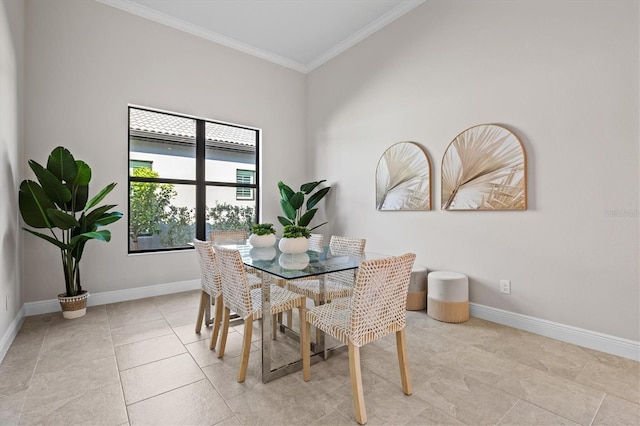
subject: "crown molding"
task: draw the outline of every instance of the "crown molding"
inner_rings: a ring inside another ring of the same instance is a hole
[[[182,20],[146,7],[129,0],[95,0],[99,2],[159,23],[193,35],[225,46],[259,58],[294,70],[303,73],[307,73],[307,66],[241,42]]]
[[[320,66],[347,50],[400,17],[412,10],[427,0],[406,0],[394,8],[354,34],[336,45],[307,64],[305,72],[309,72]]]
[[[405,0],[396,7],[370,24],[355,33],[305,65],[297,62],[255,47],[201,27],[144,6],[129,0],[95,0],[99,2],[179,30],[265,60],[306,74],[340,54],[390,23],[426,1],[427,0]]]

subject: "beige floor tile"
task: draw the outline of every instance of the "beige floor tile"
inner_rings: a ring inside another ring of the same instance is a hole
[[[128,325],[132,325],[162,319],[163,316],[156,306],[148,302],[140,302],[133,304],[120,306],[119,308],[107,309],[109,325],[113,329]]]
[[[188,309],[193,309],[196,316],[201,294],[201,289],[191,291],[159,296],[147,299],[156,306],[163,314]]]
[[[183,354],[173,357],[125,370],[120,373],[126,404],[129,405],[140,401],[203,379],[204,375],[200,369],[189,354]]]
[[[0,398],[12,395],[27,390],[28,388],[38,361],[39,352],[37,348],[30,347],[29,345],[22,345],[19,347],[10,347],[0,365]]]
[[[31,380],[24,406],[26,411],[50,404],[56,405],[61,401],[67,402],[87,394],[91,394],[106,386],[119,384],[120,380],[114,355],[113,357],[96,359],[78,366],[71,364],[64,369],[47,372],[36,373]]]
[[[199,381],[162,394],[128,406],[130,425],[209,425],[216,424],[233,418],[233,413],[227,406],[222,398],[207,379]]]
[[[303,383],[293,375],[289,375],[265,384],[260,383],[254,386],[251,391],[245,392],[226,400],[227,403],[242,424],[261,425],[298,425],[309,424],[314,420],[330,414],[334,410],[317,399],[313,393],[308,392]]]
[[[198,312],[198,307],[194,308],[190,308],[177,311],[173,312],[165,312],[163,315],[168,324],[172,327],[176,327],[189,324],[193,326],[195,331],[195,323]],[[203,326],[204,328],[204,321]]]
[[[214,349],[209,349],[210,340],[198,340],[197,342],[189,343],[184,346],[195,361],[201,368],[207,366],[224,362],[224,359],[218,358],[218,352]]]
[[[409,420],[405,425],[409,426],[420,425],[428,425],[432,426],[439,425],[465,425],[463,423],[453,417],[448,415],[430,404],[425,403],[426,408],[419,414],[415,417]]]
[[[221,362],[216,364],[207,366],[202,368],[203,372],[225,400],[227,400],[250,390],[254,387],[261,383],[262,374],[261,365],[261,360],[259,356],[251,356],[249,360],[245,382],[241,383],[237,383],[237,378],[239,366],[239,358],[229,359],[225,356]]]
[[[425,400],[447,414],[467,424],[494,424],[508,412],[519,399],[514,396],[454,369],[439,365],[435,367],[429,367],[412,370],[413,394]]]
[[[604,393],[562,377],[553,376],[528,366],[520,365],[496,384],[498,388],[533,404],[583,425],[589,425],[595,414],[604,396]]]
[[[62,398],[33,407],[23,412],[20,421],[21,425],[113,425],[127,424],[127,415],[120,385],[117,383],[88,391],[80,392],[74,395],[70,393],[64,393]]]
[[[600,356],[599,358],[588,363],[576,378],[577,382],[581,383],[635,403],[640,405],[640,363],[630,360],[618,357],[610,356]]]
[[[0,397],[0,424],[4,426],[17,425],[19,421],[27,391],[27,390],[15,393],[9,396]]]
[[[493,353],[473,347],[469,347],[462,350],[444,351],[430,356],[430,361],[443,365],[461,372],[470,377],[474,377],[488,384],[495,384],[506,374],[515,368],[519,364],[514,361],[499,356]]]
[[[113,329],[111,332],[114,346],[118,346],[174,333],[173,331],[164,319],[158,320],[132,325],[129,325]]]
[[[128,344],[119,346],[115,348],[115,352],[119,370],[124,370],[128,369],[178,355],[186,352],[185,348],[180,341],[173,333],[169,335],[162,336]]]
[[[498,423],[498,425],[521,426],[561,425],[577,426],[579,424],[570,420],[534,405],[525,401],[519,400],[516,404]]]
[[[346,417],[336,410],[331,412],[331,413],[314,420],[309,423],[310,425],[321,426],[342,426],[353,425],[355,420],[351,418]]]
[[[199,334],[195,333],[195,316],[193,322],[188,324],[177,326],[172,327],[173,331],[183,344],[187,344],[195,342],[201,340],[210,340],[213,332],[213,326],[206,327],[204,324],[201,328],[201,333]]]
[[[592,424],[595,426],[635,426],[640,425],[640,405],[616,397],[611,395],[606,395],[604,400],[599,409]]]

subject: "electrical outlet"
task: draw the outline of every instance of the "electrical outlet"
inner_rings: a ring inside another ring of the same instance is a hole
[[[511,294],[511,282],[508,280],[500,280],[500,292],[504,294]]]

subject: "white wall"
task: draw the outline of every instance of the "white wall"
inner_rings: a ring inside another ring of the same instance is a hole
[[[433,270],[455,270],[469,275],[471,302],[635,341],[640,340],[639,247],[638,195],[639,191],[639,2],[630,0],[576,2],[567,0],[519,1],[432,0],[427,2],[308,75],[308,132],[310,173],[338,183],[328,203],[331,233],[367,238],[367,250],[390,253],[417,252],[417,262]],[[529,208],[526,212],[449,212],[440,210],[440,161],[449,143],[462,130],[481,123],[497,123],[507,126],[521,138],[527,151]],[[416,141],[427,149],[432,159],[434,212],[376,212],[374,171],[381,154],[397,141]],[[499,279],[512,280],[512,295],[499,294]]]
[[[3,349],[17,331],[15,320],[23,303],[21,292],[20,259],[22,237],[19,230],[18,199],[17,195],[20,179],[21,146],[23,135],[23,89],[24,21],[24,3],[20,0],[1,0],[0,5],[0,198],[0,273],[0,360],[4,357]]]
[[[262,212],[264,219],[274,220],[279,211],[277,180],[302,181],[305,174],[304,168],[292,162],[291,158],[306,158],[305,133],[305,75],[215,44],[94,1],[80,0],[28,0],[26,12],[27,23],[26,48],[25,158],[44,162],[52,148],[61,144],[92,167],[94,192],[114,180],[118,185],[105,201],[118,204],[120,211],[127,212],[127,104],[133,104],[262,128],[262,173],[264,193]],[[127,256],[127,218],[110,226],[113,236],[111,243],[89,242],[81,265],[83,287],[95,293],[196,279],[200,275],[194,252]],[[53,246],[29,235],[25,239],[24,302],[52,299],[64,289],[62,270],[58,254]],[[21,172],[30,177],[30,172],[24,165]]]

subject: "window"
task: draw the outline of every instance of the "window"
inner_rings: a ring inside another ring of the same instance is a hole
[[[130,174],[135,169],[144,168],[153,169],[153,162],[151,161],[137,160],[133,160],[133,159],[129,161]]]
[[[129,253],[190,249],[189,243],[195,238],[206,240],[212,230],[249,229],[258,216],[258,187],[256,183],[259,133],[258,129],[136,107],[129,107]]]
[[[250,185],[254,183],[255,172],[251,170],[245,170],[237,169],[236,172],[236,182],[239,184],[246,184]],[[236,189],[236,200],[254,200],[254,192],[253,188],[247,187],[241,187]]]

